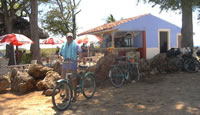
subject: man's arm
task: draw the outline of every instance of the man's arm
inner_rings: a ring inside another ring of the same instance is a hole
[[[62,62],[64,58],[63,59],[62,54],[63,46],[62,46],[59,51],[59,58]]]

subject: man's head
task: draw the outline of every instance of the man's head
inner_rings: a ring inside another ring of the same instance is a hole
[[[70,44],[73,39],[73,34],[71,33],[67,33],[66,37],[68,42],[69,42]]]

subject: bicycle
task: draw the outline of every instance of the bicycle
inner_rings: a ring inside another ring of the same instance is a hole
[[[192,53],[188,54],[182,57],[185,58],[183,57],[187,58],[184,60],[184,67],[185,71],[189,72],[190,73],[194,73],[198,72],[198,71],[200,67],[200,63],[198,59],[197,61],[197,58],[192,55]]]
[[[66,79],[61,79],[56,82],[56,85],[54,89],[53,88],[52,98],[52,102],[54,107],[58,110],[62,111],[68,109],[73,98],[75,96],[80,93],[82,93],[86,99],[89,99],[93,97],[96,90],[96,80],[95,76],[92,72],[88,72],[84,74],[82,70],[78,75],[78,76],[80,79],[79,85],[77,85],[77,87],[73,89],[72,86],[72,82],[70,78],[72,74],[73,73],[66,73]],[[86,66],[79,66],[81,70],[82,69],[86,69],[88,67]]]
[[[168,68],[170,72],[174,72],[185,71],[191,73],[197,72],[199,70],[199,66],[200,64],[198,60],[193,55],[193,49],[187,48],[183,48],[182,55],[178,48],[171,48],[173,49],[169,50],[168,55],[169,53],[168,58]]]
[[[127,80],[131,79],[130,76],[132,76],[132,80],[135,82],[139,80],[140,78],[140,73],[138,67],[138,63],[132,63],[130,59],[132,59],[128,56],[129,57],[123,56],[120,57],[116,59],[119,60],[120,60],[124,58],[126,59],[126,58],[128,59],[128,63],[126,64],[124,65],[126,66],[121,65],[120,63],[115,65],[112,65],[110,70],[109,71],[109,78],[111,82],[114,87],[118,88],[122,86],[125,80]],[[132,71],[134,70],[134,65],[136,65],[136,71]],[[134,75],[135,72],[138,75]]]

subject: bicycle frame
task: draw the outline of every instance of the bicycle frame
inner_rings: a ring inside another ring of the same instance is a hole
[[[83,80],[87,75],[92,74],[94,74],[92,72],[88,72],[85,74],[83,76],[81,71],[78,75],[77,73],[77,77],[80,77],[80,81],[78,85],[73,89],[72,87],[72,83],[71,79],[61,79],[56,82],[56,86],[57,85],[63,82],[67,84],[69,84],[70,89],[72,89],[76,95],[76,93],[82,93],[83,91],[84,85],[84,81]],[[74,96],[73,94],[72,97]]]
[[[126,68],[123,72],[124,74],[121,76],[123,77],[127,80],[128,80],[130,76],[129,75],[129,71],[130,73],[132,69],[133,71],[133,63],[130,62],[130,58],[128,56],[128,63],[126,65],[127,70]],[[124,69],[122,66],[121,67],[119,63],[117,66],[122,69]]]

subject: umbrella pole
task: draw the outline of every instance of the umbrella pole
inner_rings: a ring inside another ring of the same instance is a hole
[[[20,63],[19,62],[18,57],[19,57],[18,53],[19,49],[18,51],[18,46],[16,46],[16,57],[15,61],[16,59],[16,64]]]
[[[16,56],[15,50],[14,48],[14,65],[16,65],[16,57],[15,54]]]

